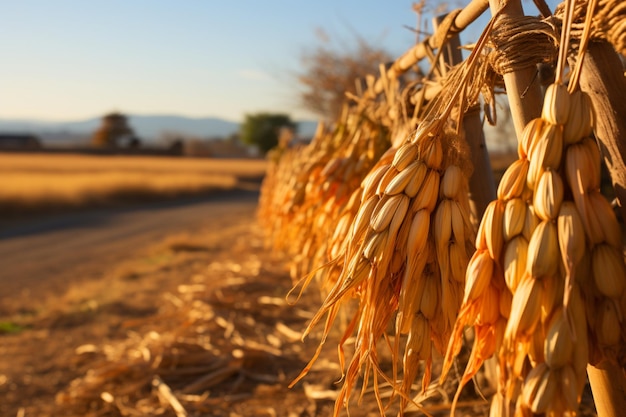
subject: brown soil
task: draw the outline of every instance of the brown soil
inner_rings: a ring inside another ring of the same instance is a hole
[[[99,279],[70,286],[65,294],[51,296],[42,309],[0,318],[4,331],[0,336],[0,416],[116,416],[151,415],[178,416],[186,415],[195,416],[331,416],[341,374],[336,361],[336,346],[340,333],[334,331],[313,370],[292,389],[287,387],[311,358],[319,340],[319,328],[303,344],[298,336],[320,303],[320,297],[312,287],[294,307],[286,303],[285,296],[291,287],[286,260],[266,249],[254,220],[242,217],[236,224],[225,225],[219,230],[199,230],[193,235],[171,237],[117,265],[104,266]],[[464,405],[456,416],[486,415],[486,402],[480,399],[470,383],[462,399]],[[360,405],[354,399],[350,406],[350,416],[379,416],[374,394],[367,389]],[[438,391],[426,403],[434,415],[448,415],[452,388]],[[36,298],[48,296],[32,289],[30,296]]]

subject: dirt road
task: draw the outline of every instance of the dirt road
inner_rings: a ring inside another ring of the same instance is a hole
[[[0,359],[0,416],[99,416],[148,415],[177,416],[173,408],[166,405],[154,385],[154,375],[162,379],[181,400],[189,416],[245,417],[250,416],[330,416],[341,384],[336,383],[341,376],[336,348],[342,336],[342,328],[334,328],[312,371],[292,389],[287,388],[314,355],[323,327],[317,326],[303,344],[299,336],[321,304],[320,294],[311,287],[294,307],[284,301],[292,285],[286,259],[265,246],[262,231],[253,219],[258,193],[241,191],[185,204],[164,204],[147,208],[107,210],[46,219],[0,228]],[[457,415],[467,417],[488,414],[488,403],[480,398],[470,383],[461,397]],[[432,416],[449,416],[449,402],[456,388],[452,382],[435,391],[426,403]],[[365,389],[361,403],[357,395],[352,398],[350,416],[359,417],[380,416],[373,389]],[[580,415],[595,416],[588,391]],[[391,373],[391,356],[383,351],[379,356],[382,368]],[[172,234],[188,232],[180,241],[170,240]],[[46,298],[48,304],[38,309],[33,303]],[[387,412],[395,416],[397,401]]]
[[[321,303],[319,292],[312,288],[292,307],[284,299],[293,284],[286,259],[265,246],[262,231],[253,219],[258,195],[252,192],[239,192],[202,202],[129,210],[109,210],[66,217],[58,217],[4,229],[0,238],[2,285],[13,292],[3,292],[3,308],[13,305],[15,313],[0,315],[0,357],[0,377],[0,416],[87,416],[158,415],[173,417],[177,414],[163,402],[154,386],[154,376],[161,378],[179,397],[189,416],[243,417],[252,416],[330,416],[341,384],[336,348],[343,330],[333,329],[312,371],[293,388],[287,388],[314,355],[323,327],[317,326],[303,344],[300,334]],[[369,388],[358,406],[354,397],[350,415],[360,417],[380,415],[374,392]],[[189,232],[180,245],[171,243],[171,233]],[[470,410],[485,408],[481,399],[470,404]],[[380,357],[385,370],[391,369],[387,354]],[[40,309],[31,304],[42,297],[48,299]]]
[[[68,280],[86,280],[100,272],[103,266],[122,261],[138,249],[174,233],[184,233],[200,228],[222,225],[239,218],[243,215],[253,216],[259,192],[251,190],[236,190],[196,199],[155,204],[145,207],[99,209],[69,214],[61,214],[33,220],[23,220],[0,226],[0,284],[3,290],[0,296],[0,313],[9,313],[23,303],[19,302],[25,298],[37,300],[52,293],[58,294],[66,289],[69,284]]]

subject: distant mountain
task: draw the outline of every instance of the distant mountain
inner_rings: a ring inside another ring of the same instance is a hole
[[[240,123],[213,117],[197,118],[169,115],[132,115],[128,115],[130,125],[134,130],[137,136],[145,140],[156,139],[164,133],[177,134],[202,138],[226,137],[234,133],[238,132]],[[0,132],[23,133],[35,134],[45,141],[71,140],[87,140],[100,124],[100,118],[91,118],[86,120],[54,122],[31,120],[22,120],[0,119]],[[309,138],[313,136],[317,125],[317,121],[298,121],[298,135],[305,138]]]
[[[297,121],[298,127],[297,135],[302,138],[309,139],[313,137],[317,128],[319,121]]]
[[[156,137],[164,132],[177,133],[185,135],[190,135],[204,138],[209,137],[225,137],[237,132],[239,129],[239,123],[217,118],[210,117],[202,118],[192,118],[180,116],[176,116],[164,115],[160,116],[146,115],[129,115],[129,122],[139,137]]]

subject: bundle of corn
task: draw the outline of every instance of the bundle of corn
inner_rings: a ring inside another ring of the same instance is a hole
[[[347,224],[348,219],[356,210],[360,195],[358,191],[362,180],[380,158],[383,153],[389,149],[390,143],[388,130],[380,123],[373,123],[359,113],[352,115],[360,119],[354,128],[351,139],[340,146],[322,171],[319,183],[312,186],[310,191],[307,195],[307,200],[311,203],[308,207],[309,218],[300,226],[300,232],[306,236],[306,247],[311,248],[312,254],[304,259],[308,261],[301,264],[301,271],[308,271],[325,264],[334,257],[337,252],[337,247],[333,246],[332,237],[338,233],[337,229],[344,228]]]
[[[350,224],[357,215],[366,183],[365,176],[390,164],[398,148],[405,140],[407,136],[427,109],[429,102],[424,101],[417,107],[409,102],[405,91],[412,88],[413,84],[402,87],[397,79],[388,82],[382,98],[374,101],[366,96],[350,98],[357,102],[348,118],[357,122],[345,125],[351,139],[343,142],[337,149],[322,171],[319,184],[311,184],[306,199],[311,202],[306,211],[309,217],[297,226],[299,233],[307,237],[304,252],[296,255],[300,261],[299,276],[306,275],[307,271],[314,270],[324,290],[335,284],[339,269],[343,266],[346,238]],[[406,115],[408,106],[412,116]]]
[[[395,80],[387,85],[385,99],[373,102],[365,97],[353,97],[357,104],[353,116],[360,122],[354,126],[352,139],[337,149],[336,154],[328,163],[322,172],[322,176],[325,180],[321,187],[322,192],[311,194],[310,199],[317,206],[311,206],[308,212],[313,215],[308,224],[301,225],[300,232],[308,237],[306,247],[316,250],[312,256],[303,256],[309,263],[301,262],[300,272],[315,270],[321,287],[324,292],[334,285],[343,264],[346,240],[350,225],[356,216],[362,199],[365,175],[385,165],[389,164],[395,155],[400,138],[404,138],[414,119],[405,120],[398,117],[399,108],[403,105],[398,98],[399,83]],[[347,199],[345,193],[351,193]],[[391,118],[390,113],[396,116]]]
[[[347,310],[352,316],[339,347],[340,364],[345,365],[344,349],[349,340],[354,351],[343,376],[343,384],[335,404],[335,416],[345,406],[361,375],[363,393],[372,378],[381,413],[386,409],[379,391],[381,378],[392,388],[390,401],[400,398],[401,410],[409,403],[419,369],[423,364],[422,393],[430,386],[433,358],[445,352],[461,302],[466,268],[473,249],[474,231],[471,221],[468,187],[471,165],[465,140],[458,130],[464,112],[477,101],[481,86],[479,81],[488,62],[481,53],[493,24],[492,19],[467,61],[448,72],[436,101],[429,104],[429,116],[419,124],[416,133],[410,135],[397,149],[390,149],[364,179],[360,190],[353,194],[331,240],[331,260],[322,269],[332,284],[320,309],[304,332],[305,337],[325,315],[326,321],[320,344],[316,353],[292,386],[310,370],[320,353],[338,314]],[[385,341],[392,358],[392,370],[384,372],[379,357],[380,340]],[[357,311],[350,311],[355,301]],[[403,370],[399,379],[399,364]]]
[[[295,262],[311,255],[305,246],[307,236],[300,233],[298,225],[307,224],[310,213],[309,206],[316,203],[321,204],[320,199],[316,202],[310,198],[311,190],[317,190],[317,186],[323,179],[321,173],[335,151],[338,145],[344,138],[344,130],[329,131],[320,124],[312,141],[305,146],[276,149],[272,158],[272,163],[267,175],[262,184],[257,216],[261,224],[266,230],[270,243],[274,249],[283,251],[295,258]]]
[[[266,176],[262,184],[259,202],[258,219],[271,236],[281,230],[280,224],[275,224],[282,219],[289,220],[304,202],[305,190],[308,178],[318,176],[326,161],[320,159],[329,153],[326,149],[334,144],[327,139],[329,132],[324,128],[323,124],[319,124],[312,141],[306,146],[293,147],[287,148],[279,147],[271,151],[269,158],[271,163]],[[280,240],[274,239],[273,243],[280,245]],[[276,249],[280,249],[279,245]]]
[[[389,117],[389,113],[400,114],[400,82],[396,80],[387,84],[384,99],[350,96],[351,102],[345,106],[339,120],[331,131],[319,130],[311,144],[297,151],[297,157],[291,149],[284,151],[271,169],[272,175],[267,177],[263,185],[259,206],[259,217],[266,226],[276,249],[280,249],[292,255],[292,276],[296,278],[327,263],[332,257],[332,238],[338,227],[356,214],[355,205],[358,201],[360,183],[383,153],[388,150],[394,137],[398,137],[398,132],[406,131],[406,121],[399,117]]]
[[[460,302],[465,268],[471,246],[472,230],[469,220],[469,205],[467,183],[467,161],[461,138],[449,129],[445,120],[438,119],[422,124],[417,133],[398,149],[390,162],[375,169],[365,178],[359,211],[350,226],[341,272],[318,312],[305,331],[305,336],[324,315],[328,314],[322,344],[341,306],[354,296],[358,297],[359,305],[343,340],[348,338],[356,328],[355,352],[348,366],[345,381],[336,404],[336,412],[343,406],[357,379],[360,370],[364,368],[364,387],[373,370],[375,391],[380,367],[375,353],[379,339],[396,336],[391,350],[399,357],[400,335],[407,335],[403,361],[404,369],[401,390],[403,405],[407,402],[421,361],[426,361],[427,367],[423,377],[423,387],[430,383],[430,367],[433,347],[441,353],[445,348]],[[386,331],[397,311],[395,334],[388,335]],[[397,370],[392,377],[381,375],[395,386]],[[305,374],[316,359],[316,355],[300,377]]]
[[[597,143],[592,136],[593,114],[590,99],[576,88],[579,67],[572,69],[569,89],[561,82],[567,47],[567,28],[564,28],[556,82],[547,88],[541,117],[530,122],[519,139],[518,158],[505,173],[498,188],[498,199],[492,202],[482,219],[476,241],[476,252],[468,265],[463,303],[445,359],[444,376],[461,347],[463,328],[474,326],[475,341],[470,359],[455,398],[488,357],[496,355],[499,372],[497,393],[492,404],[492,415],[505,415],[513,410],[520,415],[538,414],[563,415],[577,412],[586,379],[586,366],[607,360],[615,362],[625,333],[622,318],[626,270],[623,257],[620,227],[609,203],[600,192],[600,155]],[[583,37],[577,63],[581,64],[585,42]]]
[[[328,261],[326,244],[343,209],[350,206],[351,196],[374,163],[389,146],[388,134],[384,126],[366,119],[362,114],[345,111],[343,119],[332,132],[326,132],[315,139],[312,144],[299,150],[295,158],[290,151],[280,159],[277,170],[279,174],[272,185],[262,189],[262,198],[268,201],[260,200],[260,209],[259,216],[268,226],[273,228],[271,235],[276,249],[281,249],[293,256],[292,275],[295,279],[315,267]],[[295,198],[289,199],[284,198],[290,195]],[[326,142],[322,147],[318,142]],[[297,194],[292,190],[298,190]]]
[[[415,380],[421,365],[425,364],[422,379],[422,393],[430,385],[433,357],[444,353],[460,306],[467,262],[473,250],[474,230],[471,222],[468,184],[471,168],[465,137],[456,131],[458,119],[477,97],[478,88],[467,89],[467,80],[483,68],[475,64],[479,61],[486,36],[483,36],[467,61],[450,72],[441,91],[445,92],[431,108],[435,116],[428,116],[398,149],[387,153],[363,181],[358,210],[348,228],[336,258],[327,265],[336,275],[336,280],[317,313],[305,331],[304,336],[326,315],[326,323],[318,351],[293,385],[309,371],[319,354],[337,316],[355,298],[357,306],[339,347],[340,363],[345,364],[344,345],[350,339],[354,351],[345,371],[344,381],[335,405],[335,415],[346,405],[360,375],[364,391],[372,378],[381,413],[385,410],[379,391],[379,381],[384,379],[392,388],[391,401],[400,397],[401,410],[410,402]],[[378,354],[380,340],[385,340],[393,360],[391,374],[383,371]],[[400,379],[398,368],[400,361],[403,370]],[[464,96],[465,102],[456,101]]]

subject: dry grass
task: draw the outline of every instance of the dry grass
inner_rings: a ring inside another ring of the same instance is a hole
[[[235,189],[242,179],[262,177],[266,169],[265,160],[241,159],[217,160],[193,158],[95,156],[87,155],[7,154],[0,154],[0,213],[18,214],[26,212],[109,204],[124,201],[133,201],[201,194],[217,190]]]

